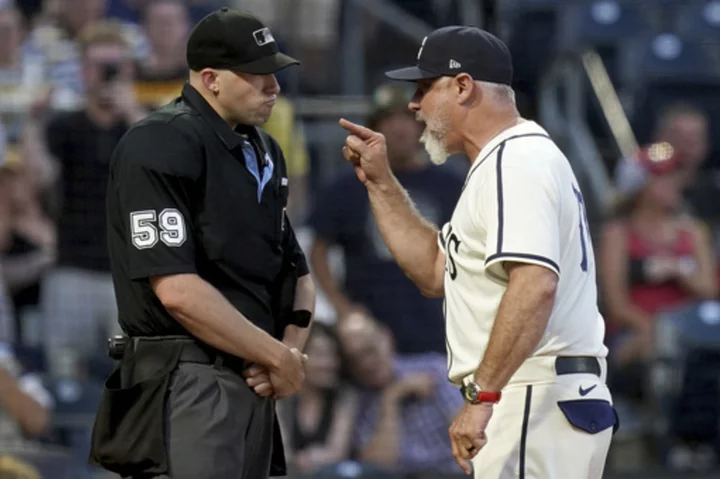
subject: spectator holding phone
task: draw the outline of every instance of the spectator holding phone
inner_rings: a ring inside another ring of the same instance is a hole
[[[51,103],[54,110],[75,110],[82,107],[86,100],[88,85],[84,85],[83,59],[80,45],[83,32],[104,19],[108,5],[108,0],[55,0],[44,2],[42,15],[35,20],[35,25],[30,32],[23,48],[34,62],[39,61],[44,82],[52,86]],[[133,57],[137,59],[144,58],[148,53],[149,45],[141,26],[131,22],[117,20],[113,21],[122,31],[125,40],[131,49]]]
[[[117,317],[105,237],[105,202],[109,161],[116,144],[131,125],[145,116],[145,112],[135,99],[133,92],[133,63],[130,49],[120,29],[113,24],[97,23],[83,33],[80,43],[83,75],[87,90],[87,105],[83,110],[59,114],[42,127],[43,107],[36,108],[24,139],[26,154],[36,155],[36,163],[54,161],[58,168],[59,205],[58,212],[57,268],[50,272],[43,282],[41,296],[43,314],[45,321],[45,345],[49,354],[70,350],[81,356],[96,354],[96,348],[103,346],[108,335],[116,332]]]

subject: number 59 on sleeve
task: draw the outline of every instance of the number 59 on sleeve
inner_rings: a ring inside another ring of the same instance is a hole
[[[143,210],[130,213],[130,220],[131,242],[138,249],[146,249],[153,248],[160,241],[169,247],[179,247],[186,241],[187,237],[185,222],[182,215],[177,209],[167,208],[156,214],[156,210]]]

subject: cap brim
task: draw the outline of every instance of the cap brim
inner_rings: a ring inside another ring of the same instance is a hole
[[[394,80],[409,81],[413,82],[425,79],[437,78],[443,75],[436,73],[421,69],[415,66],[403,68],[389,71],[385,73],[387,77]]]
[[[297,60],[289,56],[279,52],[272,55],[260,58],[256,60],[230,68],[231,70],[260,75],[275,73],[283,69],[293,65],[300,65],[301,63]]]

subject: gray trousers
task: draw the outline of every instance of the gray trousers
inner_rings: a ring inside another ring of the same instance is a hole
[[[155,476],[156,479],[264,479],[268,477],[271,461],[274,418],[274,400],[258,397],[241,376],[228,369],[219,369],[210,364],[180,363],[173,375],[167,400],[166,438],[170,472],[169,476]]]

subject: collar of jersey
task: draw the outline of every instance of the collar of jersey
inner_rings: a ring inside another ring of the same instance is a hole
[[[229,150],[232,150],[242,145],[246,137],[240,134],[229,126],[206,101],[197,90],[188,83],[183,86],[182,96],[210,125]]]
[[[526,120],[519,124],[509,128],[503,131],[494,137],[482,148],[467,174],[467,179],[478,168],[497,147],[501,143],[511,137],[519,135],[536,133],[547,134],[547,132],[535,122],[530,120]]]

